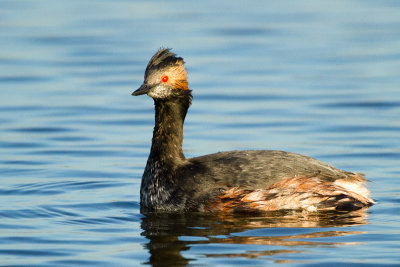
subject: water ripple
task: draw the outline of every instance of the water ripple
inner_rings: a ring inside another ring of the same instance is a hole
[[[51,257],[58,256],[69,256],[74,254],[74,252],[61,251],[58,249],[49,249],[45,250],[37,249],[0,249],[0,254],[6,255],[25,256],[40,257],[47,256]]]
[[[11,84],[20,83],[41,83],[46,82],[52,80],[50,77],[31,76],[0,76],[0,83],[13,83]]]
[[[22,127],[18,128],[8,129],[9,131],[18,132],[36,133],[43,134],[52,133],[71,132],[74,130],[69,128],[63,127],[53,127],[47,126],[49,127],[42,126],[44,127]]]
[[[371,101],[363,102],[355,101],[353,102],[342,102],[330,103],[318,105],[316,105],[316,107],[329,108],[345,108],[358,109],[362,108],[363,109],[390,109],[399,108],[400,106],[400,101]]]
[[[29,141],[31,142],[22,142],[4,141],[0,141],[0,147],[3,148],[21,149],[40,148],[46,147],[47,146],[43,143],[35,142]]]

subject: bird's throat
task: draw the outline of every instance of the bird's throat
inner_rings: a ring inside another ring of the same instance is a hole
[[[183,135],[183,126],[185,118],[189,105],[185,103],[183,98],[179,99],[159,100],[155,99],[155,125],[153,133],[152,145],[149,158],[150,158],[162,165],[167,164],[179,164],[179,162],[184,161],[185,157],[182,151]]]

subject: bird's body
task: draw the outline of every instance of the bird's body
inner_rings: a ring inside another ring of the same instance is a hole
[[[133,95],[147,94],[155,100],[155,125],[150,154],[143,174],[141,188],[141,207],[143,211],[156,211],[179,212],[190,211],[213,212],[242,212],[269,211],[287,209],[314,211],[321,210],[352,210],[372,205],[373,201],[369,196],[369,190],[363,185],[366,181],[363,175],[340,170],[330,165],[306,156],[282,151],[264,150],[223,152],[187,159],[182,152],[183,130],[184,120],[192,99],[191,90],[188,89],[188,84],[182,58],[177,57],[168,49],[161,49],[151,59],[146,69],[144,83]]]

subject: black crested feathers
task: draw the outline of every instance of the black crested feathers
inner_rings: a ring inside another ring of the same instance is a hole
[[[156,54],[151,58],[146,68],[145,73],[145,77],[147,77],[150,71],[158,70],[170,65],[176,65],[178,61],[182,61],[182,63],[184,63],[183,58],[179,57],[177,57],[175,53],[171,52],[171,48],[160,48]]]

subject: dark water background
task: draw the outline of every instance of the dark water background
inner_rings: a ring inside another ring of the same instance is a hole
[[[1,0],[0,8],[0,266],[133,266],[148,263],[177,266],[190,264],[196,266],[264,266],[272,264],[371,264],[392,265],[400,263],[400,1],[203,1],[65,1]],[[184,148],[187,156],[237,149],[280,149],[309,155],[344,169],[366,173],[371,182],[370,187],[378,204],[366,211],[353,214],[324,214],[316,215],[281,213],[261,217],[241,216],[218,217],[198,214],[182,215],[141,215],[139,211],[139,184],[149,150],[153,124],[153,103],[149,97],[131,97],[130,93],[141,84],[147,61],[160,46],[171,47],[186,60],[194,101],[186,120]]]

